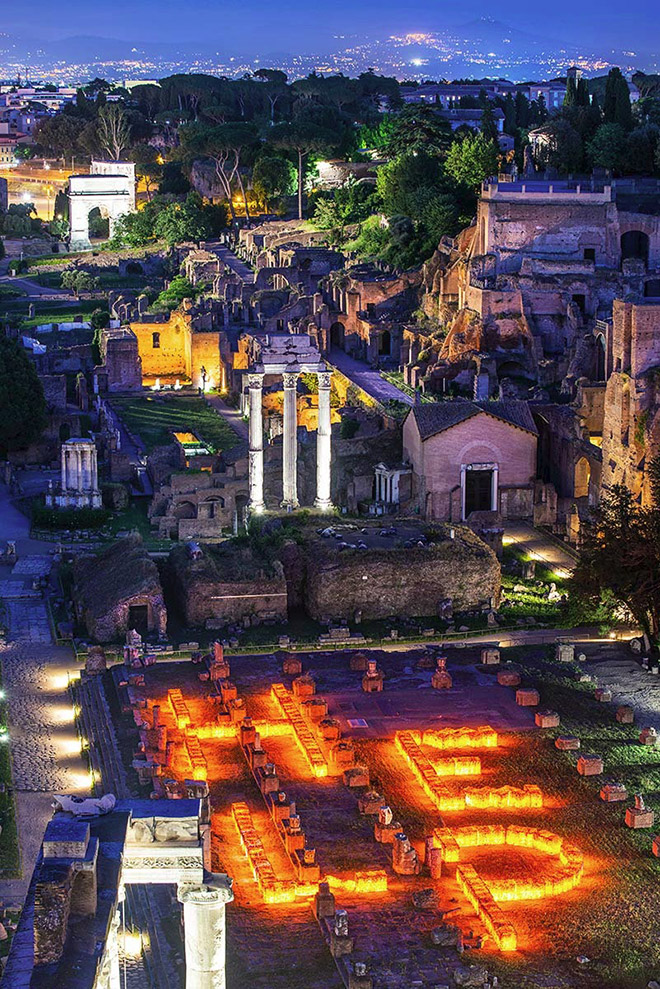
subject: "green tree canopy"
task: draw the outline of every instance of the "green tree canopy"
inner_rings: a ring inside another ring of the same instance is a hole
[[[8,452],[23,449],[39,439],[47,423],[45,398],[42,385],[33,363],[25,351],[14,341],[5,337],[0,337],[0,455],[6,457]]]
[[[450,124],[439,115],[432,107],[422,104],[407,104],[395,119],[392,133],[385,147],[386,154],[394,158],[406,154],[421,152],[427,155],[444,158],[451,144],[452,134]]]
[[[464,185],[476,190],[484,180],[497,172],[499,153],[497,145],[493,140],[488,140],[484,134],[476,133],[472,135],[467,135],[463,140],[455,142],[449,150],[445,164],[446,171],[460,185]]]

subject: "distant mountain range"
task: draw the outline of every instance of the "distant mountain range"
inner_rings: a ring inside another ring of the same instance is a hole
[[[139,76],[144,73],[165,75],[173,71],[223,71],[239,73],[247,68],[268,65],[283,68],[293,74],[305,74],[318,66],[354,74],[372,65],[382,72],[408,78],[454,78],[462,76],[506,76],[515,80],[553,77],[579,57],[586,74],[601,74],[609,65],[618,64],[625,72],[637,69],[653,72],[660,58],[649,53],[632,56],[623,52],[586,52],[562,41],[519,30],[493,18],[485,17],[429,34],[398,35],[386,38],[329,39],[316,51],[290,53],[280,52],[222,50],[217,44],[131,41],[87,35],[76,35],[58,40],[43,41],[0,35],[0,78],[20,66],[46,77],[51,70],[61,79],[63,67],[69,66],[81,76],[70,81],[80,81],[96,66],[104,67],[108,78],[120,78],[124,75]]]

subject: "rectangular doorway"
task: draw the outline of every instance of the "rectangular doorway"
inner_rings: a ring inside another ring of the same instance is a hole
[[[491,511],[493,507],[493,469],[478,469],[465,471],[465,507],[464,514],[466,519],[473,511]]]
[[[148,618],[149,612],[148,605],[135,605],[129,607],[128,625],[130,630],[136,630],[144,639],[147,635],[149,630],[148,624]]]

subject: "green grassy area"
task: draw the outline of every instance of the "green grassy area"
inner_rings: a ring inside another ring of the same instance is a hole
[[[169,551],[173,544],[170,540],[159,539],[155,535],[147,514],[148,502],[145,498],[131,501],[126,508],[114,514],[104,529],[110,535],[115,539],[118,532],[133,531],[139,532],[149,550],[156,551]]]
[[[28,310],[27,306],[12,310],[15,314],[22,315],[21,327],[25,329],[32,328],[41,324],[56,322],[73,322],[80,317],[84,318],[102,306],[102,300],[94,299],[84,299],[77,302],[67,300],[59,306],[51,300],[40,302],[35,299],[35,316],[29,318],[27,314]]]
[[[12,287],[5,284],[0,284],[0,303],[21,298],[26,295],[25,291],[21,289]]]
[[[381,371],[380,376],[391,384],[398,388],[403,392],[413,398],[418,395],[422,403],[434,403],[438,400],[435,396],[424,393],[409,386],[404,381],[403,373],[398,371]]]
[[[220,415],[199,396],[179,396],[168,398],[137,396],[139,397],[112,398],[112,404],[128,428],[141,438],[148,452],[171,441],[171,431],[192,431],[216,452],[232,449],[239,443],[239,437]]]

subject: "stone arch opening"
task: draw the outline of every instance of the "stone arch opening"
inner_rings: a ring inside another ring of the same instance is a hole
[[[217,496],[213,496],[205,499],[198,505],[198,518],[213,519],[220,517],[225,506],[224,498]]]
[[[646,281],[644,287],[644,297],[656,299],[660,298],[660,279],[651,279]]]
[[[233,530],[235,534],[244,529],[247,523],[249,511],[249,496],[246,492],[235,495],[235,504],[233,520]]]
[[[625,232],[621,237],[621,261],[632,259],[642,260],[646,264],[648,263],[649,253],[649,236],[645,232],[637,230],[633,230]]]
[[[330,347],[343,348],[345,336],[345,326],[340,322],[334,322],[330,329]]]
[[[106,210],[99,206],[93,206],[90,210],[87,217],[88,229],[88,235],[90,242],[95,241],[106,241],[109,237],[109,231],[110,225],[109,216]]]
[[[599,334],[596,338],[595,373],[595,381],[606,381],[606,342],[603,335]]]
[[[587,457],[581,457],[575,465],[574,474],[574,498],[584,498],[589,496],[589,486],[591,475],[591,468]]]
[[[193,502],[185,501],[178,504],[174,509],[173,515],[178,519],[193,519],[197,518],[197,507]]]
[[[90,214],[98,209],[101,215],[108,218],[108,232],[111,237],[118,218],[135,210],[135,165],[131,162],[117,162],[92,161],[89,174],[72,175],[69,179],[68,194],[71,250],[87,250],[91,248],[89,221]]]

